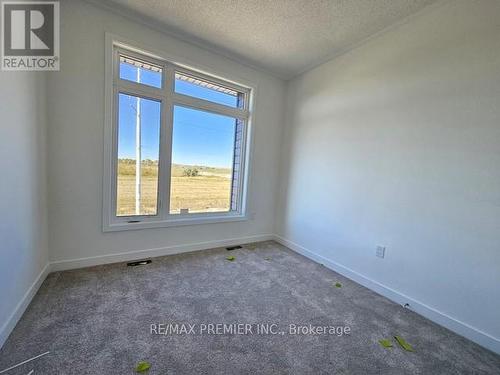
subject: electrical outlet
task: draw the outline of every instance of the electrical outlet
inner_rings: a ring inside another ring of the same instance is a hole
[[[376,249],[376,256],[382,258],[386,257],[385,256],[385,252],[386,248],[383,246],[377,246]]]

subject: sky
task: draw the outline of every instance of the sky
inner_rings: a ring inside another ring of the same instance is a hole
[[[231,168],[234,148],[235,119],[229,117],[178,106],[174,106],[174,123],[172,153],[172,162],[176,164],[200,165]],[[159,138],[161,106],[159,102],[147,99],[140,99],[141,119],[141,145],[142,159],[158,160],[159,154]],[[137,101],[135,97],[124,94],[119,94],[119,116],[118,157],[135,159],[135,134]],[[236,97],[202,87],[180,80],[176,80],[175,85],[176,92],[236,107]],[[156,87],[161,87],[161,74],[141,69],[141,82]],[[136,81],[136,68],[121,62],[120,71],[120,78]]]

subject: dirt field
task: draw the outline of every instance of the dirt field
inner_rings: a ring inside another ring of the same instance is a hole
[[[231,169],[226,169],[201,166],[173,165],[171,183],[171,196],[170,213],[179,213],[181,209],[188,208],[190,212],[205,212],[228,211],[230,202]],[[120,160],[118,170],[117,215],[135,215],[135,162],[128,160]],[[141,206],[141,215],[156,215],[158,166],[155,162],[144,161],[142,167]],[[197,170],[197,176],[186,176],[187,170]]]

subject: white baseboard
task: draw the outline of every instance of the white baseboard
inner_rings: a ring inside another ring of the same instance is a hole
[[[274,240],[296,252],[327,267],[352,280],[401,305],[408,303],[411,310],[444,327],[494,352],[500,354],[500,339],[494,337],[478,329],[456,319],[436,309],[403,294],[363,275],[349,268],[316,253],[315,252],[278,235],[274,235]]]
[[[1,348],[16,325],[24,313],[26,309],[38,291],[43,282],[47,276],[50,272],[50,265],[51,264],[47,263],[33,283],[28,289],[10,316],[0,329],[0,348]]]
[[[51,272],[60,271],[87,267],[106,264],[128,261],[132,261],[147,258],[154,257],[177,254],[208,249],[262,241],[273,240],[275,235],[269,234],[260,235],[220,240],[203,242],[181,245],[177,245],[166,247],[142,250],[137,250],[91,257],[67,260],[55,261],[51,262]]]

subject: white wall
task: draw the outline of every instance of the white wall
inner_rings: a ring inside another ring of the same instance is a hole
[[[279,163],[279,144],[284,111],[285,85],[282,81],[251,69],[198,47],[183,42],[83,1],[63,1],[61,5],[61,71],[51,76],[48,83],[49,139],[49,239],[51,260],[55,262],[108,255],[132,251],[202,243],[237,238],[259,236],[273,233],[275,213],[275,194],[278,184],[276,171]],[[252,81],[258,84],[257,105],[254,127],[254,149],[250,184],[249,211],[254,214],[254,219],[246,222],[240,222],[108,233],[102,233],[102,202],[104,101],[104,72],[105,32],[110,32],[172,55],[178,56],[218,72],[223,72],[246,81]],[[99,258],[96,262],[112,259],[119,258]]]
[[[0,171],[2,172],[0,184],[0,214],[2,218],[0,226],[0,346],[2,345],[46,275],[48,262],[46,206],[45,141],[46,114],[45,109],[45,73],[7,72],[0,72]]]
[[[500,2],[493,0],[457,0],[443,3],[372,39],[365,44],[334,60],[313,69],[289,83],[282,180],[277,228],[278,234],[298,249],[312,252],[314,256],[356,277],[387,295],[410,296],[415,309],[500,353]],[[386,259],[375,258],[376,244],[387,245]]]

